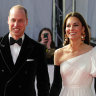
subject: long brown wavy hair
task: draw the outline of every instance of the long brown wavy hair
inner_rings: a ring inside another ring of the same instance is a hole
[[[38,36],[38,40],[40,43],[41,39],[41,35],[43,31],[48,31],[51,35],[51,46],[50,44],[51,48],[55,48],[55,44],[53,40],[53,35],[51,29],[45,27],[41,29]]]
[[[88,26],[85,20],[81,14],[77,12],[71,12],[67,14],[65,18],[63,26],[63,30],[64,34],[63,33],[64,37],[64,41],[63,45],[65,45],[69,44],[69,37],[67,41],[65,40],[66,36],[65,38],[66,30],[66,22],[69,17],[75,17],[79,19],[83,27],[84,25],[85,29],[85,38],[84,43],[88,44],[89,46],[89,40],[90,42],[89,37],[89,33]],[[65,41],[66,41],[66,42],[65,43]]]

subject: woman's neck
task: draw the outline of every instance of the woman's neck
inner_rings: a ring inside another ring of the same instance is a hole
[[[82,47],[84,43],[82,42],[84,41],[80,41],[78,40],[74,42],[71,41],[69,45],[69,50],[72,52],[79,51]]]

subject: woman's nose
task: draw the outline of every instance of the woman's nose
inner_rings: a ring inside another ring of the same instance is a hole
[[[70,30],[73,30],[75,28],[72,26],[71,25]]]

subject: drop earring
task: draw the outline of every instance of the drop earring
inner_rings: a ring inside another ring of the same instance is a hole
[[[85,33],[82,33],[81,40],[84,41],[85,39]]]

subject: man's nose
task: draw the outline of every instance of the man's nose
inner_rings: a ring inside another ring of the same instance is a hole
[[[14,26],[18,26],[18,22],[16,22],[15,21]]]

